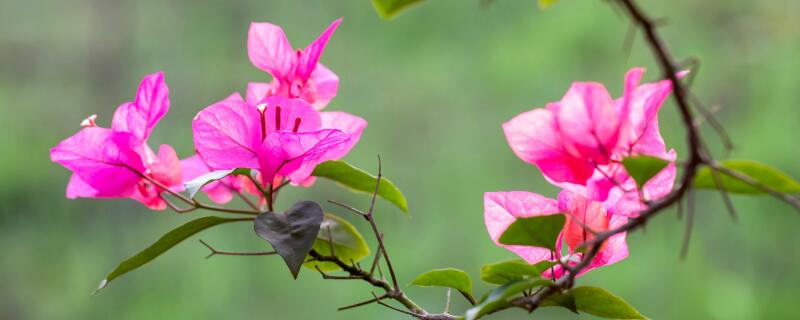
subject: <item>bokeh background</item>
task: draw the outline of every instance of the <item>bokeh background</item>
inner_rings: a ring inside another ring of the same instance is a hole
[[[374,172],[377,153],[383,157],[385,174],[403,189],[410,203],[411,219],[383,201],[378,204],[378,217],[403,284],[427,269],[451,266],[467,270],[476,280],[476,292],[490,288],[477,280],[480,265],[514,257],[490,242],[483,227],[482,196],[483,191],[528,190],[554,197],[558,191],[545,183],[538,170],[516,158],[506,144],[499,125],[518,113],[560,98],[573,80],[603,81],[618,96],[625,71],[632,66],[649,66],[648,81],[659,75],[647,48],[638,37],[629,53],[623,49],[629,24],[625,16],[604,1],[566,0],[543,12],[532,1],[495,1],[483,6],[478,0],[437,0],[411,10],[388,22],[379,18],[368,1],[172,1],[38,0],[1,2],[0,13],[0,319],[405,319],[376,305],[339,313],[335,308],[369,298],[371,288],[360,282],[326,281],[307,269],[294,281],[278,257],[216,257],[204,261],[207,251],[196,241],[199,237],[227,250],[260,250],[266,246],[246,224],[232,224],[213,229],[185,242],[152,263],[117,280],[97,295],[91,295],[99,280],[120,261],[142,249],[170,229],[204,212],[181,216],[168,211],[152,213],[131,200],[66,200],[63,195],[69,172],[48,160],[48,149],[77,130],[79,122],[93,112],[106,127],[117,105],[132,99],[139,80],[145,74],[164,69],[171,92],[172,108],[151,137],[151,145],[170,143],[185,157],[192,152],[190,121],[198,110],[236,91],[243,91],[248,81],[267,81],[269,76],[253,67],[246,56],[246,34],[250,21],[267,21],[283,25],[295,47],[305,46],[335,18],[345,17],[321,60],[341,77],[340,93],[327,110],[343,110],[367,118],[370,127],[346,160]],[[614,266],[593,271],[580,282],[604,287],[623,297],[653,319],[796,319],[800,294],[800,218],[790,207],[769,198],[735,197],[740,222],[732,223],[716,193],[698,192],[695,226],[688,257],[678,258],[684,226],[672,209],[629,237],[630,257]],[[797,123],[800,119],[800,2],[789,0],[753,1],[649,1],[641,1],[648,13],[665,18],[663,31],[676,57],[699,59],[702,64],[692,90],[709,105],[722,107],[717,116],[736,142],[731,157],[760,159],[800,178]],[[336,199],[364,207],[369,200],[323,180],[311,189],[295,189],[281,194],[284,207],[296,199]],[[682,153],[685,147],[672,100],[661,112],[661,126],[668,143]],[[441,289],[408,287],[408,293],[429,310],[442,310],[445,292]],[[592,318],[548,309],[538,311],[544,318]],[[516,311],[494,316],[498,319],[523,319],[529,316]],[[719,152],[719,140],[706,128],[706,137]],[[460,312],[466,306],[459,300],[452,308]],[[346,215],[341,209],[326,206],[329,211]],[[355,223],[365,233],[367,225]]]

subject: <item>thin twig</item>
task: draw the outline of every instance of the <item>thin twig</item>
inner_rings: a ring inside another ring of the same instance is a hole
[[[261,256],[274,255],[278,253],[274,251],[262,252],[237,252],[221,251],[214,248],[203,240],[202,239],[198,241],[211,251],[210,254],[205,257],[207,259],[215,255],[220,255],[243,256]]]

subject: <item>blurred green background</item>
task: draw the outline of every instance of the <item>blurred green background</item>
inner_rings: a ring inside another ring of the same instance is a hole
[[[370,125],[347,161],[374,172],[376,153],[383,157],[385,174],[407,193],[411,210],[410,220],[385,201],[378,204],[378,217],[403,284],[427,269],[451,266],[466,270],[476,279],[481,265],[514,256],[490,243],[482,222],[482,192],[525,189],[554,197],[558,191],[545,183],[538,170],[516,158],[507,146],[499,125],[516,114],[560,98],[573,80],[603,81],[618,96],[625,71],[632,66],[649,66],[648,81],[659,75],[648,50],[638,37],[629,55],[622,50],[629,24],[625,16],[602,0],[566,0],[543,12],[532,1],[499,0],[483,7],[478,0],[437,0],[413,9],[388,22],[380,19],[367,0],[355,1],[75,1],[3,1],[0,5],[0,150],[0,319],[405,319],[376,305],[339,313],[335,308],[369,298],[371,288],[362,283],[324,281],[307,269],[294,281],[278,257],[216,257],[204,261],[207,251],[193,237],[147,266],[121,278],[95,296],[90,295],[107,272],[172,228],[203,212],[180,216],[168,211],[150,212],[132,200],[66,200],[63,195],[69,172],[48,160],[48,149],[75,131],[83,118],[95,112],[106,127],[117,105],[132,99],[139,80],[146,74],[164,69],[171,92],[172,108],[151,137],[151,145],[171,143],[182,157],[192,153],[190,121],[198,110],[236,91],[244,91],[248,81],[267,81],[269,76],[250,65],[246,52],[246,35],[250,21],[268,21],[282,25],[296,48],[306,45],[335,18],[345,17],[321,60],[341,77],[339,95],[327,108],[361,115]],[[800,316],[796,303],[800,295],[800,218],[790,207],[769,198],[736,197],[740,222],[732,223],[716,193],[698,193],[696,222],[688,258],[678,259],[684,227],[673,210],[662,214],[643,230],[629,236],[630,257],[616,265],[591,272],[580,283],[600,286],[620,295],[653,319],[786,319]],[[666,18],[663,31],[676,57],[696,57],[703,63],[692,90],[708,104],[723,107],[718,116],[737,143],[731,157],[760,159],[800,178],[797,123],[800,119],[800,2],[792,0],[750,1],[649,1],[640,2],[651,15]],[[225,250],[257,250],[266,248],[246,224],[229,224],[198,236]],[[369,200],[322,181],[311,189],[295,189],[281,194],[283,207],[302,197],[317,200],[335,199],[365,207]],[[661,126],[669,146],[686,150],[672,100],[661,112]],[[429,310],[441,310],[445,298],[443,289],[408,287],[408,293]],[[543,318],[592,318],[548,309],[536,311]],[[522,311],[494,315],[496,319],[529,319]],[[705,136],[718,151],[720,143],[708,129]],[[326,205],[326,210],[347,216],[341,209]],[[452,309],[460,311],[466,306],[459,300]],[[478,293],[489,287],[476,281]]]

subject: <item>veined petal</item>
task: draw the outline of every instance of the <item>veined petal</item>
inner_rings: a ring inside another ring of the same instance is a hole
[[[560,102],[556,117],[556,122],[562,136],[564,145],[572,156],[588,158],[598,164],[606,164],[610,160],[611,154],[617,146],[621,128],[624,123],[625,116],[602,84],[589,82],[575,82],[571,87]]]
[[[119,106],[114,115],[112,122],[112,129],[119,132],[127,132],[144,141],[148,138],[152,130],[158,122],[168,111],[170,104],[168,87],[165,82],[163,72],[159,72],[145,76],[141,82],[137,91],[136,97],[133,102],[126,102]]]
[[[334,21],[322,32],[320,36],[301,52],[296,72],[298,77],[304,82],[310,78],[311,74],[315,69],[322,53],[329,39],[341,22],[341,18]]]
[[[269,83],[253,82],[248,83],[246,95],[246,100],[249,105],[254,106],[262,102],[263,99],[269,96],[278,94],[278,91],[281,84],[277,81],[273,81]]]
[[[498,240],[502,234],[517,218],[557,214],[559,213],[558,205],[556,201],[533,193],[518,191],[510,192],[488,192],[484,194],[484,217],[486,226],[491,239],[497,245],[514,252],[529,263],[533,264],[543,260],[551,260],[556,255],[550,250],[545,248],[528,246],[506,245],[500,244]]]
[[[254,168],[258,167],[257,150],[261,143],[261,134],[260,113],[254,108],[249,106],[243,101],[229,99],[214,104],[200,111],[192,122],[195,148],[209,166],[217,169]]]
[[[262,104],[265,106],[264,113],[265,122],[264,123],[267,134],[271,133],[272,131],[279,130],[295,132],[308,132],[320,130],[321,123],[320,114],[308,103],[300,99],[293,99],[280,96],[271,96],[262,100]]]
[[[566,242],[570,250],[574,250],[581,244],[594,238],[594,233],[605,231],[609,229],[610,214],[603,208],[602,203],[590,200],[580,195],[564,190],[559,193],[558,198],[558,202],[559,210],[567,215],[567,220],[563,234],[564,241]]]
[[[136,185],[141,179],[140,175],[145,169],[137,149],[141,149],[141,142],[131,134],[115,132],[110,129],[95,127],[88,127],[82,129],[74,135],[64,140],[51,150],[51,160],[74,172],[80,179],[97,191],[97,196],[108,197],[125,197],[130,195]]]
[[[516,155],[524,161],[536,165],[548,179],[558,182],[567,182],[582,184],[592,175],[593,167],[588,159],[574,157],[568,154],[562,147],[562,141],[555,126],[554,116],[550,108],[557,109],[554,105],[547,108],[539,108],[521,114],[503,124],[503,130],[510,146]]]
[[[72,174],[68,183],[66,191],[66,196],[68,199],[85,198],[98,198],[103,196],[99,195],[97,190],[96,190],[89,185],[78,176],[76,174]]]
[[[339,130],[325,129],[320,131],[299,133],[284,131],[275,131],[265,140],[259,155],[260,168],[263,182],[271,182],[276,175],[286,176],[293,182],[299,184],[309,177],[316,165],[327,160],[331,160],[331,156],[339,153],[349,140],[349,135]]]
[[[349,140],[341,149],[337,149],[336,154],[331,154],[332,160],[336,160],[345,156],[358,142],[363,131],[367,125],[367,121],[360,117],[343,112],[320,112],[321,122],[321,128],[326,129],[337,129],[349,135]]]
[[[317,64],[305,86],[302,93],[304,100],[309,101],[316,110],[322,110],[337,94],[339,82],[339,77],[322,64]]]
[[[248,39],[248,54],[251,62],[257,67],[269,73],[276,79],[284,83],[289,82],[294,73],[294,67],[297,63],[297,56],[295,52],[281,27],[268,23],[252,23],[249,30]]]
[[[150,174],[152,178],[166,186],[171,188],[176,191],[183,191],[182,181],[181,164],[175,151],[170,145],[163,144],[159,147],[158,160],[150,166],[151,173]]]

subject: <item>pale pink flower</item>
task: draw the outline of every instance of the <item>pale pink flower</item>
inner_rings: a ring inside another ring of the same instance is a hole
[[[566,190],[560,193],[557,200],[550,199],[534,193],[520,191],[504,192],[487,192],[484,196],[484,213],[485,223],[491,239],[497,245],[512,251],[531,264],[546,260],[551,261],[563,260],[567,263],[574,263],[582,257],[583,253],[575,251],[581,244],[594,238],[594,233],[619,227],[627,221],[627,216],[613,214],[618,205],[593,201]],[[518,218],[548,215],[565,214],[566,223],[557,240],[556,251],[541,247],[500,244],[498,240],[505,230]],[[601,266],[613,264],[627,257],[628,253],[625,241],[625,232],[611,237],[604,243],[599,252],[586,269],[582,273]],[[553,270],[557,278],[561,273],[561,268],[557,267]],[[548,271],[545,276],[553,276]]]
[[[336,95],[338,88],[338,77],[330,70],[318,62],[327,42],[342,20],[337,19],[313,42],[304,49],[294,49],[285,34],[281,27],[268,23],[251,23],[248,38],[248,53],[252,64],[274,76],[271,83],[250,83],[248,89],[247,102],[253,105],[260,103],[263,98],[274,95],[292,98],[299,98],[308,102],[317,110],[323,109]]]
[[[599,201],[605,200],[613,188],[626,184],[629,178],[619,162],[625,157],[636,155],[650,155],[674,161],[674,152],[667,152],[658,128],[657,113],[671,91],[671,82],[666,80],[638,85],[645,69],[635,68],[626,73],[623,97],[613,100],[603,85],[596,83],[575,82],[561,101],[548,104],[545,108],[539,108],[520,114],[504,124],[503,128],[510,146],[518,157],[537,166],[551,183],[578,193],[588,198]]]
[[[139,87],[134,101],[123,103],[115,112],[110,129],[97,127],[94,115],[80,123],[83,127],[78,133],[64,140],[51,150],[51,160],[74,172],[66,189],[68,198],[131,198],[141,202],[151,209],[161,210],[167,207],[160,195],[164,191],[143,177],[147,177],[174,190],[181,190],[181,179],[180,162],[173,148],[168,145],[161,145],[156,155],[147,144],[147,140],[153,128],[169,109],[168,89],[161,72],[145,76]]]

